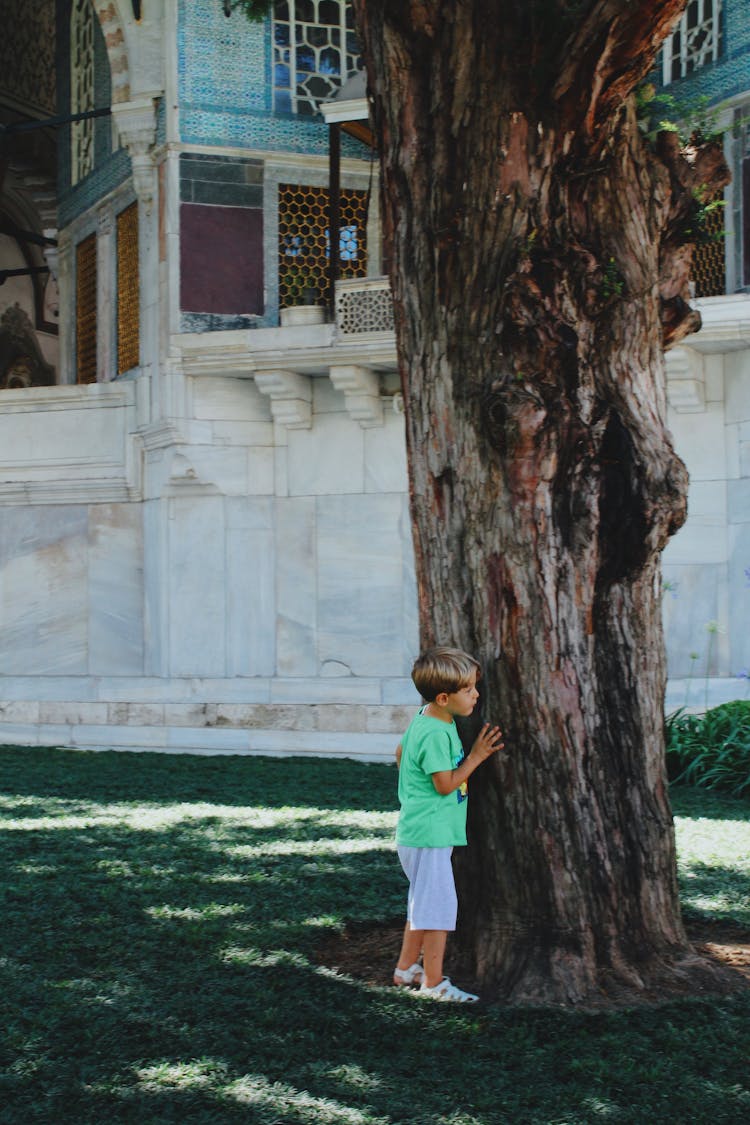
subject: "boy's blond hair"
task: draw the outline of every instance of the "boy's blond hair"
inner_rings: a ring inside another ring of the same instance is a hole
[[[437,646],[422,653],[417,659],[412,670],[412,679],[420,695],[428,702],[434,701],[437,695],[443,692],[450,694],[470,684],[474,672],[478,680],[482,672],[478,661],[464,651],[446,646]]]

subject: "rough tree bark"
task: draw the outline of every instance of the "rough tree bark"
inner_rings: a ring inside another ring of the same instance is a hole
[[[381,156],[383,202],[404,397],[422,643],[454,643],[476,654],[484,666],[485,712],[505,728],[507,754],[483,767],[472,785],[469,850],[457,866],[462,906],[459,938],[485,991],[512,1001],[568,1003],[624,994],[700,967],[687,942],[678,905],[673,829],[664,769],[663,720],[665,669],[660,606],[660,552],[686,516],[687,475],[667,433],[664,349],[700,325],[687,303],[690,216],[728,181],[718,144],[681,151],[672,134],[649,146],[637,126],[632,94],[686,0],[353,0],[364,48]]]

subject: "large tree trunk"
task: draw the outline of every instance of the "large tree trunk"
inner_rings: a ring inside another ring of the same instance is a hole
[[[685,302],[690,254],[683,249],[687,215],[726,181],[726,170],[716,145],[685,157],[667,137],[655,152],[643,141],[629,95],[685,0],[602,0],[574,6],[547,0],[355,0],[366,57],[383,170],[383,199],[406,412],[408,457],[423,643],[454,643],[477,655],[484,667],[484,711],[506,732],[506,754],[483,767],[470,786],[470,848],[458,864],[462,943],[485,990],[516,1001],[587,1002],[609,988],[641,988],[667,966],[685,966],[689,952],[678,906],[673,828],[664,769],[663,722],[665,667],[661,622],[659,552],[685,518],[687,475],[666,431],[664,348],[700,324]]]

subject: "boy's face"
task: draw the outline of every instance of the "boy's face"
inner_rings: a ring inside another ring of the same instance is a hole
[[[452,693],[447,693],[445,707],[452,716],[467,716],[472,713],[479,697],[478,691],[476,687],[476,672],[474,672],[469,683]]]

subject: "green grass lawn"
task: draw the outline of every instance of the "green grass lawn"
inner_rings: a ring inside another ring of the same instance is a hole
[[[105,1125],[109,1123],[242,1123],[310,1125],[533,1125],[571,1125],[582,1122],[679,1123],[750,1122],[750,993],[714,1001],[680,1001],[653,1008],[594,1014],[425,1004],[389,988],[366,985],[316,965],[312,953],[322,934],[349,921],[393,918],[403,910],[404,886],[393,851],[395,769],[331,760],[212,758],[2,748],[0,754],[2,912],[0,924],[0,1122]],[[750,802],[677,788],[673,794],[679,836],[681,885],[688,912],[750,923]]]

